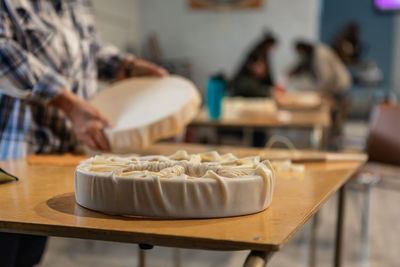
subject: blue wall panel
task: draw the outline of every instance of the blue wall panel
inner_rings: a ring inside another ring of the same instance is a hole
[[[363,55],[364,59],[369,59],[375,61],[383,73],[384,77],[382,86],[386,90],[391,89],[392,61],[393,51],[393,37],[394,13],[388,12],[383,12],[378,10],[374,7],[373,0],[324,0],[322,3],[321,15],[320,36],[321,41],[325,43],[331,43],[337,31],[349,22],[353,21],[359,23],[361,27],[361,35],[363,44],[365,44],[367,49]]]

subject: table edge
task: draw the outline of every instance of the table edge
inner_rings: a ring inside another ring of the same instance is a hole
[[[94,229],[69,226],[62,226],[43,224],[26,223],[6,221],[0,221],[0,232],[5,232],[23,234],[29,234],[70,238],[86,239],[106,241],[110,241],[127,243],[146,244],[157,246],[180,248],[209,250],[228,251],[249,250],[272,251],[277,251],[282,247],[278,244],[262,244],[213,239],[208,238],[188,237],[138,232],[127,231],[105,230]],[[47,226],[52,228],[52,235],[48,234]]]

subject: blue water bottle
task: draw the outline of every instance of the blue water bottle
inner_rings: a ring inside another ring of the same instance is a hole
[[[209,114],[210,118],[213,120],[217,120],[221,117],[222,101],[225,93],[226,87],[226,81],[223,75],[219,74],[218,75],[212,76],[210,78],[207,85],[207,97],[206,101]]]

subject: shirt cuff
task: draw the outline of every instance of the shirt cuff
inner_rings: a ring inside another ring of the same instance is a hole
[[[67,88],[69,88],[69,84],[65,78],[57,74],[53,73],[47,73],[42,76],[34,86],[32,91],[33,93],[33,98],[38,99],[42,102],[48,102],[58,96],[61,92]]]
[[[97,65],[99,73],[99,78],[105,80],[111,80],[115,79],[116,74],[119,68],[123,61],[129,58],[133,58],[134,56],[130,54],[124,53],[122,53],[111,55],[106,58],[98,58],[97,63]]]

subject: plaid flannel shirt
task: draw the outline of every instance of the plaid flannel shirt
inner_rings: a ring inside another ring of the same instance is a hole
[[[74,150],[77,144],[76,139],[71,130],[71,123],[60,110],[48,105],[49,101],[66,89],[85,99],[89,98],[97,91],[97,79],[112,79],[119,64],[127,55],[119,53],[114,47],[101,45],[97,40],[91,3],[87,0],[0,0],[0,11],[0,159],[22,157],[32,153],[60,153]],[[8,4],[12,14],[5,12]]]

